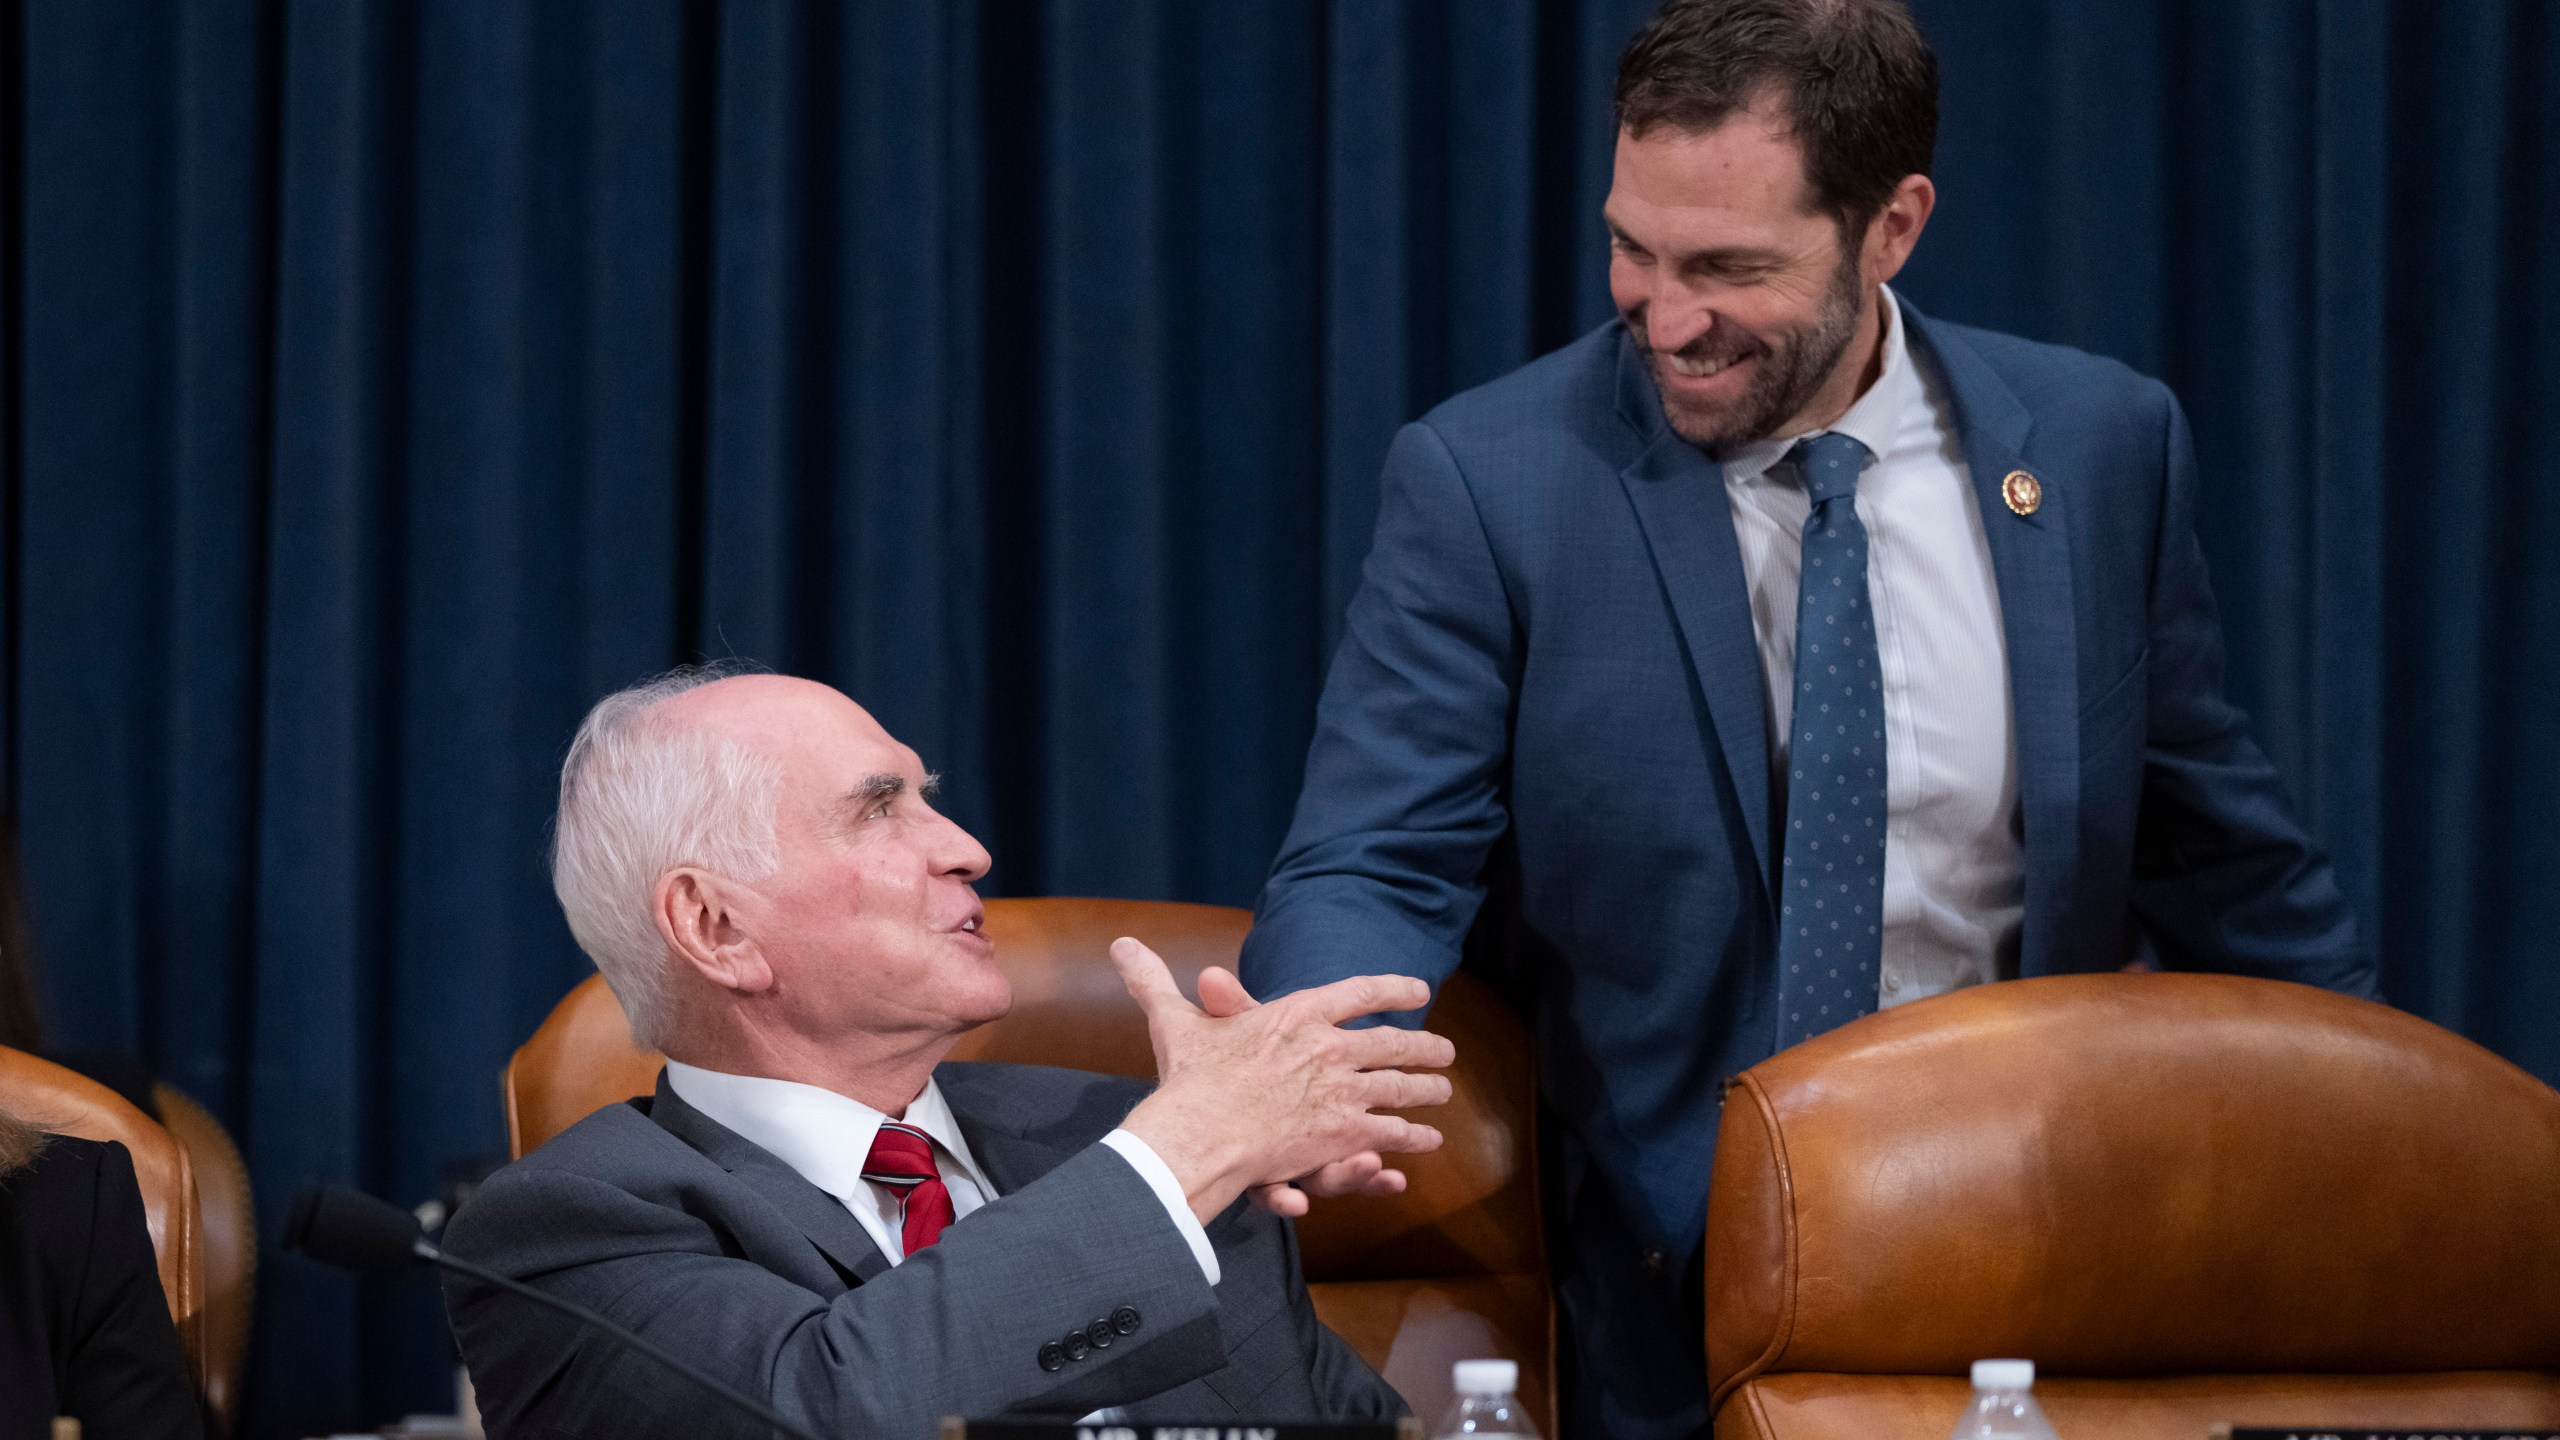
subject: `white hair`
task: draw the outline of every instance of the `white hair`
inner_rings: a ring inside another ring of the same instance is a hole
[[[619,999],[638,1044],[662,1049],[668,1036],[671,954],[654,915],[656,884],[671,869],[690,865],[748,882],[769,876],[778,864],[776,818],[781,776],[776,763],[725,737],[694,727],[668,724],[654,712],[669,698],[739,672],[735,666],[682,667],[606,697],[587,714],[569,748],[562,771],[552,864],[554,888],[572,933]]]

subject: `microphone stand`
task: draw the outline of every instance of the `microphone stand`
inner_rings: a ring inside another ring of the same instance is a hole
[[[595,1328],[661,1363],[714,1394],[761,1419],[796,1440],[822,1440],[815,1433],[654,1342],[596,1312],[476,1264],[454,1258],[421,1235],[413,1242],[412,1251],[420,1260],[519,1296]]]

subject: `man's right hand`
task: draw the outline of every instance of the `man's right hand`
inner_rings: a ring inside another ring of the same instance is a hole
[[[1346,1031],[1341,1023],[1362,1015],[1421,1008],[1430,999],[1427,985],[1409,976],[1362,976],[1295,993],[1223,1018],[1206,1013],[1183,996],[1161,958],[1134,939],[1122,938],[1110,950],[1127,988],[1146,1014],[1160,1077],[1158,1089],[1131,1112],[1121,1127],[1146,1142],[1181,1182],[1195,1216],[1206,1224],[1249,1187],[1288,1181],[1366,1152],[1419,1153],[1437,1148],[1442,1139],[1437,1129],[1378,1111],[1444,1103],[1451,1094],[1444,1076],[1406,1073],[1402,1067],[1446,1067],[1455,1056],[1450,1042],[1436,1034],[1388,1027]]]

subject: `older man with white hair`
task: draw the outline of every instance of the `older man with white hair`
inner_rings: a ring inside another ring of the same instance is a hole
[[[1207,972],[1196,1008],[1145,946],[1124,938],[1112,954],[1151,1028],[1159,1086],[1054,1069],[943,1062],[956,1037],[1010,1007],[972,885],[990,866],[983,847],[933,807],[934,777],[860,707],[829,687],[786,677],[683,670],[605,699],[581,726],[563,772],[554,883],[574,933],[617,993],[640,1039],[669,1056],[655,1095],[597,1113],[491,1179],[449,1228],[450,1251],[639,1329],[814,1430],[921,1438],[942,1414],[1345,1420],[1398,1414],[1396,1395],[1312,1314],[1285,1221],[1243,1200],[1248,1191],[1322,1171],[1331,1188],[1395,1189],[1374,1153],[1431,1149],[1436,1131],[1381,1111],[1443,1101],[1447,1080],[1403,1069],[1448,1064],[1446,1040],[1397,1029],[1343,1030],[1340,1020],[1424,1003],[1420,981],[1364,976],[1256,1007],[1227,972]],[[456,1280],[447,1301],[491,1433],[690,1437],[763,1433],[663,1369],[503,1291]]]

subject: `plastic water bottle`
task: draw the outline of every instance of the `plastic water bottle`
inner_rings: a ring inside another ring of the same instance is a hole
[[[1973,1363],[1971,1375],[1975,1393],[1968,1411],[1955,1427],[1950,1440],[2057,1440],[2056,1434],[2032,1394],[2034,1363],[2028,1360],[1983,1360]]]
[[[1517,1398],[1518,1368],[1516,1361],[1496,1359],[1461,1360],[1454,1365],[1453,1386],[1456,1396],[1434,1434],[1435,1440],[1449,1440],[1453,1437],[1518,1437],[1522,1440],[1538,1440],[1538,1432],[1526,1416]]]

